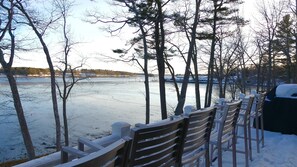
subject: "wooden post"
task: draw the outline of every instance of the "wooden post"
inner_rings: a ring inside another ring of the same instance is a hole
[[[126,136],[129,136],[130,134],[130,126],[132,126],[128,123],[124,122],[116,122],[112,124],[112,135],[118,136],[122,138]]]

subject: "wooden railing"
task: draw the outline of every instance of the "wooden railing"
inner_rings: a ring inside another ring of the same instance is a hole
[[[109,145],[123,137],[131,135],[130,134],[130,129],[131,125],[125,122],[114,122],[116,123],[112,124],[112,134],[108,136],[98,139],[94,140],[93,142],[103,146],[105,146]],[[26,162],[15,166],[16,167],[46,167],[44,166],[49,167],[61,164],[61,153],[60,151],[52,154]],[[70,160],[74,158],[75,157],[70,157],[69,156]],[[88,151],[87,148],[86,151]]]

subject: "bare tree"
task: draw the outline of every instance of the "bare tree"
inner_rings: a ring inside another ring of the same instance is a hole
[[[149,79],[148,64],[150,59],[154,59],[152,55],[149,50],[150,50],[148,45],[149,41],[148,37],[151,30],[152,21],[150,16],[153,12],[151,7],[146,3],[149,3],[144,1],[124,0],[117,0],[111,5],[127,9],[130,12],[123,16],[117,15],[116,17],[112,18],[103,19],[104,17],[100,15],[97,11],[94,13],[89,13],[87,17],[91,19],[87,21],[94,24],[99,22],[106,24],[119,24],[119,26],[113,29],[109,28],[107,29],[110,33],[114,33],[119,32],[127,25],[129,25],[137,29],[136,32],[137,36],[130,40],[130,46],[126,49],[113,49],[114,53],[121,54],[120,58],[116,58],[117,61],[121,61],[128,62],[134,61],[137,63],[144,73],[145,81],[144,80],[145,88],[146,114],[146,118],[145,121],[147,125],[150,121],[150,96]],[[131,57],[127,56],[130,50],[134,49],[135,53]],[[140,62],[139,58],[143,58],[143,63]]]
[[[250,82],[249,77],[252,77],[248,74],[250,74],[249,68],[251,67],[250,64],[252,63],[254,55],[255,55],[255,50],[250,50],[253,48],[249,47],[249,41],[245,39],[245,37],[242,33],[242,31],[240,31],[238,35],[239,41],[238,52],[237,50],[238,58],[239,68],[237,72],[237,78],[234,78],[233,82],[237,85],[235,86],[240,89],[241,92],[246,94],[247,92],[247,87],[249,82]]]
[[[6,16],[1,13],[0,17],[0,42],[1,40],[0,49],[0,63],[2,66],[5,74],[9,82],[16,112],[20,127],[23,139],[28,155],[29,159],[35,159],[35,152],[34,148],[29,131],[24,113],[20,97],[16,81],[13,75],[12,69],[12,65],[14,60],[16,48],[15,36],[13,32],[17,29],[17,22],[21,22],[21,20],[15,20],[15,13],[17,13],[15,6],[15,1],[8,1],[0,0],[0,9],[5,12]],[[8,49],[10,53],[6,54],[2,51]],[[4,59],[7,55],[9,58],[8,62]],[[10,44],[5,45],[6,41],[10,41]],[[8,37],[5,35],[8,34]]]
[[[193,28],[194,24],[198,24],[196,26],[197,29],[198,25],[200,13],[200,12],[201,11],[196,11],[198,6],[198,9],[200,10],[201,1],[194,1],[194,4],[192,0],[187,0],[182,2],[184,2],[184,7],[182,8],[178,8],[178,9],[174,14],[174,24],[176,28],[177,26],[177,32],[180,31],[182,32],[187,40],[186,46],[190,46],[190,45],[194,44],[194,48],[190,48],[194,50],[192,50],[192,59],[191,57],[193,68],[195,70],[188,69],[190,73],[191,78],[195,81],[195,92],[196,100],[195,98],[196,104],[196,108],[199,109],[201,108],[200,94],[200,90],[199,77],[198,63],[197,52],[197,44],[196,40],[192,41],[192,36]],[[174,42],[168,42],[172,45],[177,49],[180,55],[186,64],[187,64],[187,60],[184,55],[188,55],[188,49],[187,52],[181,51],[185,49],[180,48],[185,46],[177,46],[179,45],[172,43]],[[182,97],[179,94],[178,92],[178,99]],[[176,90],[179,91],[177,86],[175,83]],[[198,14],[196,19],[195,16],[196,14]],[[194,29],[195,33],[198,30]],[[195,36],[197,37],[196,33]]]
[[[242,25],[246,22],[238,14],[238,6],[243,2],[238,0],[231,1],[227,0],[211,0],[211,8],[210,4],[203,10],[205,15],[201,20],[204,26],[202,32],[199,32],[198,38],[211,41],[209,52],[209,61],[207,61],[208,65],[208,74],[206,90],[205,97],[205,102],[204,106],[207,107],[211,105],[213,88],[215,73],[215,64],[219,65],[216,61],[216,55],[218,56],[217,58],[222,58],[221,51],[225,49],[220,46],[223,46],[220,40],[232,34],[236,30],[236,26],[240,24]],[[210,29],[205,29],[206,25],[210,25]],[[224,69],[217,68],[217,70],[220,70],[218,74]]]
[[[60,151],[61,145],[61,128],[59,115],[58,108],[56,93],[56,88],[55,81],[56,83],[55,75],[54,64],[53,66],[51,55],[47,45],[45,41],[44,40],[44,35],[46,31],[50,26],[52,24],[57,21],[61,17],[58,15],[52,15],[52,17],[48,20],[44,20],[35,18],[31,12],[32,15],[30,15],[31,10],[25,8],[27,6],[26,2],[19,0],[16,1],[16,6],[21,12],[26,19],[27,21],[28,26],[30,26],[36,35],[39,40],[40,44],[41,44],[50,70],[51,86],[52,101],[53,107],[53,111],[55,120],[56,128],[56,149]]]
[[[285,8],[285,1],[281,1],[277,2],[273,0],[273,1],[266,2],[262,0],[258,10],[260,17],[258,21],[259,28],[256,32],[258,40],[261,44],[257,45],[262,47],[261,49],[263,50],[263,54],[267,55],[267,64],[268,66],[266,76],[267,76],[266,81],[266,90],[270,90],[276,83],[275,84],[275,79],[273,67],[274,62],[275,64],[274,56],[273,43],[275,39],[276,35],[277,25],[280,21]]]
[[[68,26],[67,20],[69,17],[70,10],[73,5],[74,5],[74,1],[64,0],[55,0],[54,4],[62,16],[62,20],[63,48],[62,55],[63,58],[60,59],[60,64],[61,62],[62,66],[57,68],[62,72],[62,84],[60,85],[58,81],[56,81],[56,85],[58,89],[59,95],[62,100],[62,107],[64,131],[65,146],[69,146],[69,130],[68,126],[67,107],[67,101],[72,89],[76,83],[85,78],[81,78],[75,73],[77,69],[82,67],[84,63],[83,60],[81,65],[73,67],[69,61],[69,59],[71,52],[72,48],[76,43],[71,41],[69,25]]]
[[[163,4],[161,0],[156,0],[156,9],[157,11],[154,22],[154,38],[156,54],[156,57],[158,69],[160,98],[161,111],[161,115],[162,119],[166,119],[167,117],[167,110],[165,82],[165,61],[164,57],[165,43],[165,35],[164,22],[164,18],[163,7],[168,1]]]
[[[221,98],[225,98],[226,90],[228,84],[231,78],[232,73],[234,74],[235,70],[238,66],[237,62],[238,62],[239,55],[237,54],[239,46],[240,38],[239,31],[233,34],[228,37],[225,36],[224,32],[223,32],[219,29],[220,33],[217,34],[218,44],[218,48],[215,59],[214,64],[214,69],[215,67],[214,73],[219,85],[219,97]]]
[[[195,57],[197,56],[192,56],[195,54],[195,50],[196,42],[195,43],[196,37],[196,31],[198,23],[199,15],[201,0],[196,0],[195,3],[195,14],[193,23],[193,27],[191,29],[191,34],[189,42],[188,57],[187,55],[186,65],[183,82],[181,90],[181,92],[177,107],[176,108],[175,113],[176,115],[180,115],[182,113],[184,104],[185,103],[186,95],[187,88],[190,74],[190,66],[192,59],[196,60]],[[197,61],[196,61],[193,63],[197,63]],[[196,76],[197,77],[196,80],[199,78]]]
[[[209,107],[211,104],[212,89],[213,85],[214,69],[214,62],[215,50],[216,40],[217,28],[217,24],[218,12],[222,5],[223,4],[223,0],[213,0],[213,4],[214,8],[213,13],[212,34],[211,45],[211,49],[208,68],[208,76],[206,90],[205,96],[205,100],[204,107]]]
[[[162,9],[170,2],[169,0],[165,1],[158,0],[156,1],[145,1],[141,0],[137,1],[127,0],[116,0],[121,3],[120,7],[128,7],[129,12],[133,14],[131,17],[128,13],[125,18],[121,20],[120,16],[114,17],[109,20],[103,20],[95,16],[95,20],[94,23],[100,22],[103,23],[119,23],[123,25],[119,27],[114,30],[110,30],[110,32],[114,32],[122,29],[126,25],[131,25],[137,28],[136,32],[140,31],[140,35],[138,36],[136,41],[140,41],[139,38],[143,42],[143,46],[145,45],[148,47],[142,47],[142,49],[146,49],[150,48],[151,53],[143,50],[145,59],[144,60],[152,59],[156,60],[157,64],[157,68],[159,76],[159,86],[160,96],[161,114],[162,120],[167,118],[166,96],[165,81],[164,77],[165,75],[165,49],[166,51],[165,42],[165,31],[164,27],[165,19],[165,13]],[[145,82],[147,86],[146,87],[146,91],[148,91],[148,82]],[[120,50],[116,50],[120,53],[127,53]],[[147,62],[144,62],[144,66],[146,66]],[[144,31],[141,30],[141,25]],[[151,36],[149,41],[148,36]],[[136,60],[135,57],[133,57],[133,60]],[[148,116],[148,111],[146,115]],[[142,68],[147,69],[148,68]],[[148,106],[147,104],[147,110]]]

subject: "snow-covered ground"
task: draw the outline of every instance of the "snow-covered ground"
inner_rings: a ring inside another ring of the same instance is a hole
[[[264,147],[260,149],[260,153],[257,153],[256,147],[256,143],[252,142],[253,161],[250,161],[250,167],[297,167],[297,135],[287,135],[279,133],[273,132],[265,131],[265,136],[264,134],[265,140]],[[232,151],[224,151],[223,154],[223,167],[232,167]],[[237,153],[237,166],[240,167],[245,166],[244,154]],[[239,139],[237,146],[237,148],[243,148],[243,140]],[[213,162],[213,167],[217,166],[217,161]]]

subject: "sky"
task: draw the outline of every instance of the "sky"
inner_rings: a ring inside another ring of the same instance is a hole
[[[78,42],[73,48],[70,57],[74,64],[80,64],[83,58],[87,59],[84,68],[118,70],[135,72],[140,72],[139,68],[136,67],[131,64],[125,63],[105,62],[98,58],[98,55],[113,55],[112,49],[123,48],[126,42],[122,37],[112,37],[109,33],[105,32],[101,29],[99,25],[93,25],[84,21],[86,12],[87,9],[96,5],[96,8],[100,11],[106,13],[110,12],[110,5],[105,2],[105,0],[97,0],[97,4],[88,0],[75,0],[75,4],[72,9],[70,22],[71,36],[73,41]],[[17,54],[20,59],[15,59],[13,66],[20,67],[30,67],[47,68],[48,66],[46,61],[45,56],[42,50],[35,50],[31,52],[21,53]],[[57,32],[53,32],[55,37],[49,39],[45,38],[47,43],[49,47],[50,53],[52,57],[58,57],[61,50],[57,48],[62,45],[56,42],[62,40],[62,35]],[[54,58],[53,59],[54,63],[56,62]]]
[[[88,9],[91,7],[95,7],[99,11],[106,14],[109,14],[113,11],[115,11],[114,7],[112,7],[106,2],[112,0],[96,0],[96,2],[87,0],[75,0],[75,5],[72,11],[72,17],[70,21],[71,23],[71,32],[74,41],[79,41],[80,43],[74,46],[73,51],[70,57],[74,64],[80,64],[82,57],[87,58],[84,68],[101,69],[117,70],[124,71],[137,72],[142,73],[141,69],[138,67],[136,63],[112,62],[107,62],[98,57],[98,55],[104,55],[117,57],[117,55],[112,52],[112,49],[125,48],[126,40],[130,38],[134,34],[121,32],[120,36],[112,36],[108,33],[100,29],[100,25],[93,25],[84,21],[86,9]],[[33,52],[20,54],[21,59],[16,59],[13,66],[27,66],[31,67],[48,68],[47,63],[45,59],[45,56],[41,50],[40,51],[34,50]],[[240,12],[240,13],[244,15],[246,19],[253,20],[253,14],[256,10],[254,6],[256,0],[246,0]],[[57,57],[60,51],[57,46],[57,42],[56,41],[61,39],[61,34],[55,32],[56,38],[55,40],[49,40],[50,51],[52,56]],[[173,66],[175,66],[177,73],[184,73],[184,63],[179,59],[177,59],[172,62]]]

